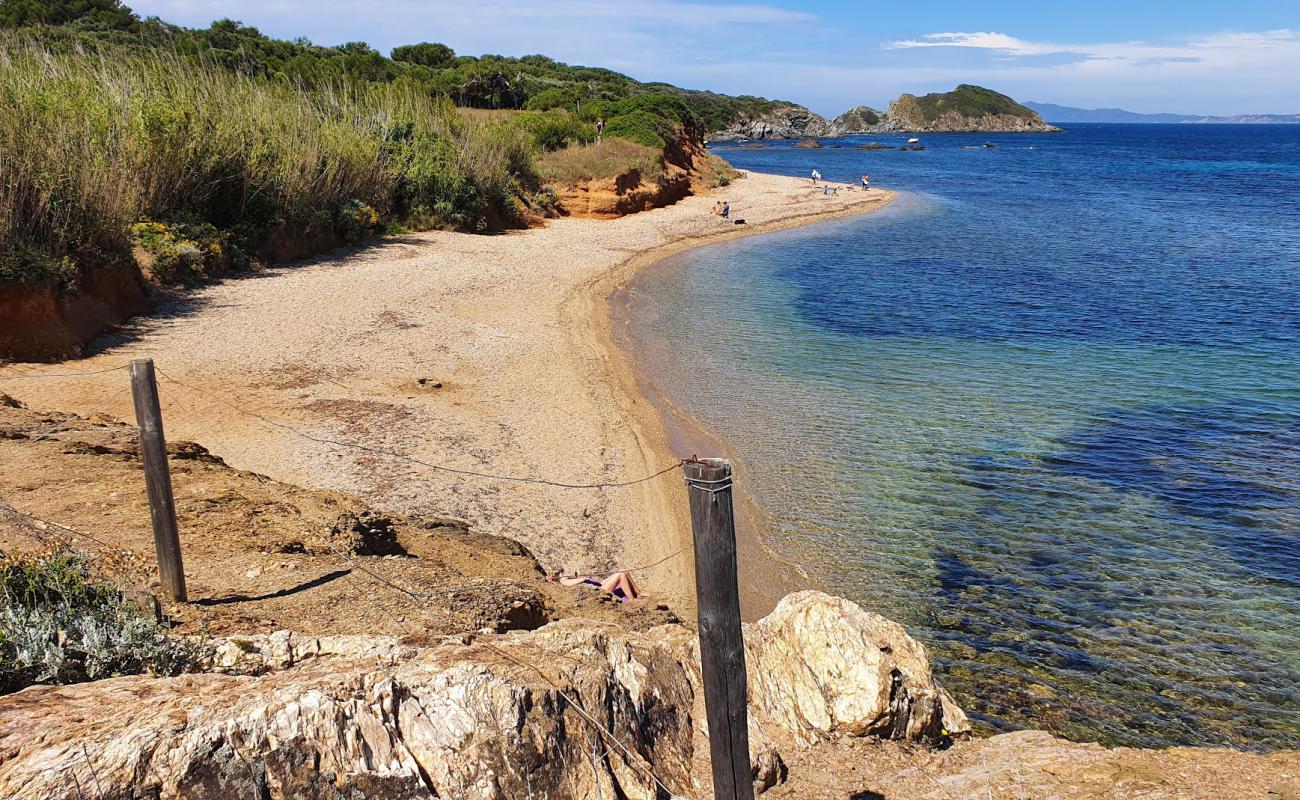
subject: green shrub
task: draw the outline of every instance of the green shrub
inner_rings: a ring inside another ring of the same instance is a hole
[[[0,28],[39,24],[48,25],[63,25],[76,22],[90,27],[104,29],[123,29],[133,27],[138,22],[133,13],[117,0],[3,0],[0,4]]]
[[[378,212],[372,207],[361,201],[353,199],[345,202],[336,215],[335,229],[349,242],[358,242],[380,233],[383,229]]]
[[[247,261],[250,246],[269,230],[335,224],[350,238],[371,230],[437,226],[479,230],[511,221],[520,198],[530,198],[540,186],[534,158],[592,140],[596,119],[607,120],[606,136],[662,150],[684,129],[695,134],[776,103],[758,98],[735,98],[637,81],[609,70],[565,65],[540,55],[459,57],[442,45],[426,43],[396,48],[389,60],[361,42],[329,47],[273,39],[229,19],[196,31],[137,17],[115,0],[0,0],[0,25],[21,28],[0,33],[0,283],[74,283],[77,274],[132,258],[133,226],[142,220],[210,225],[230,267]],[[215,268],[202,236],[175,235],[160,270],[178,284],[200,281]],[[374,210],[378,224],[347,216],[353,201]],[[466,115],[463,108],[500,109],[503,119]]]
[[[603,135],[613,138],[617,137],[639,144],[659,149],[663,148],[676,137],[675,126],[669,121],[642,109],[608,119]]]
[[[65,289],[75,288],[78,271],[77,263],[67,256],[57,257],[23,246],[19,243],[0,244],[0,283],[29,284],[41,284],[54,283]]]
[[[69,552],[58,552],[37,557],[0,557],[0,692],[11,692],[35,683],[72,683],[143,672],[173,675],[189,669],[199,660],[201,647],[168,635],[159,623],[130,605],[113,585],[92,579],[84,558]]]
[[[549,218],[560,216],[560,204],[557,190],[552,186],[546,186],[527,200],[528,207],[542,216]]]
[[[527,113],[518,115],[515,120],[530,136],[534,145],[542,152],[548,152],[560,149],[574,142],[589,142],[595,139],[594,127],[584,124],[572,114],[562,111],[552,111],[545,113]]]
[[[523,107],[528,110],[547,111],[557,109],[570,110],[576,108],[582,98],[583,91],[581,87],[571,86],[559,87],[553,86],[544,89],[530,96]]]
[[[189,286],[196,286],[227,271],[231,266],[240,267],[247,266],[246,256],[241,259],[242,263],[231,264],[230,250],[243,254],[241,249],[228,245],[231,235],[206,222],[181,222],[169,224],[147,220],[134,224],[131,229],[135,243],[149,255],[149,268],[154,278],[162,283]]]

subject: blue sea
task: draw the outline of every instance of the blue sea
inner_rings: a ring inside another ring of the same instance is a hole
[[[899,621],[929,646],[941,679],[987,731],[1031,727],[1110,744],[1300,747],[1300,126],[1076,125],[1057,135],[932,135],[921,152],[856,150],[868,141],[899,145],[905,137],[851,137],[800,150],[787,143],[714,149],[740,169],[854,182],[863,173],[902,196],[880,213],[713,245],[684,253],[638,277],[629,306],[631,338],[663,393],[727,442],[741,464],[739,479],[764,511],[766,547],[805,570],[809,581]]]

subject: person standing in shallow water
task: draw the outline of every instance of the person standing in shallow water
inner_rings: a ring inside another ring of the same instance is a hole
[[[864,173],[861,177],[861,184],[864,191],[869,189],[869,175]]]

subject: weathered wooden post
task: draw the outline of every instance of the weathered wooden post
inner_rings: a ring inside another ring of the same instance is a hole
[[[699,636],[715,800],[753,800],[753,790],[748,738],[747,679],[738,594],[736,544],[732,496],[732,466],[724,459],[691,460],[684,464],[689,498],[694,544]]]
[[[187,598],[174,501],[153,361],[149,359],[136,359],[130,363],[131,383],[152,522],[156,553],[161,583],[165,591],[174,602],[185,602]]]

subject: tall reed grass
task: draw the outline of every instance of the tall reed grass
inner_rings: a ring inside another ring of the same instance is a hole
[[[18,34],[0,36],[0,281],[47,280],[63,271],[129,257],[131,225],[143,219],[200,221],[224,230],[240,230],[249,239],[285,223],[308,230],[334,224],[334,215],[348,204],[365,203],[383,220],[477,228],[512,216],[516,194],[536,187],[531,143],[526,132],[509,122],[462,117],[448,101],[435,99],[412,83],[303,86],[243,75],[156,50],[56,53]]]

